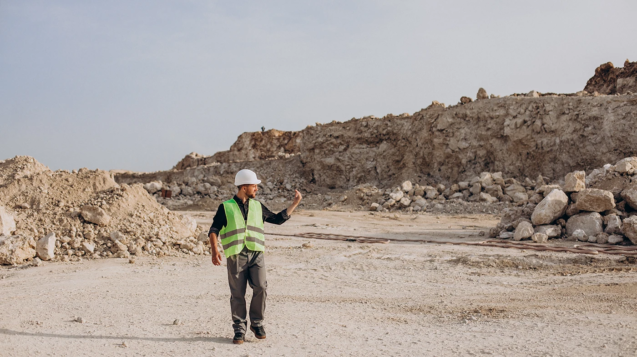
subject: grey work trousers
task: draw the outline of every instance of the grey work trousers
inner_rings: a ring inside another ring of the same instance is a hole
[[[246,312],[246,302],[245,298],[246,288],[246,283],[249,283],[253,291],[252,301],[251,299],[249,314],[251,326],[263,326],[264,312],[266,307],[267,285],[264,252],[249,251],[245,246],[239,254],[227,258],[227,264],[228,278],[231,295],[230,301],[234,333],[240,332],[245,333],[247,329]]]

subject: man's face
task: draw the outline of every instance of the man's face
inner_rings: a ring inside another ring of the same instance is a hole
[[[252,185],[246,185],[242,186],[242,188],[244,191],[247,197],[254,199],[256,196],[257,191],[258,193],[258,185],[254,184],[250,184]]]

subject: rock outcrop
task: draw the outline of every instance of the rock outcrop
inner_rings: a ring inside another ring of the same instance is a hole
[[[596,68],[594,76],[589,79],[584,90],[590,93],[609,94],[607,95],[618,94],[626,94],[630,92],[637,94],[637,62],[630,62],[626,60],[623,68],[619,67],[616,67],[610,62],[603,64]]]

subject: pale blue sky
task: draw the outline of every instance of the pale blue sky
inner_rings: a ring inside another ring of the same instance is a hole
[[[632,41],[637,30],[637,1],[322,1],[159,1],[62,1],[0,0],[0,160],[18,155],[30,155],[54,169],[92,168],[149,171],[169,169],[191,150],[208,155],[228,148],[240,133],[265,127],[296,131],[316,122],[343,121],[355,117],[419,111],[435,100],[454,105],[462,95],[474,96],[481,85],[490,93],[505,94],[530,91],[574,92],[582,89],[597,65],[610,60],[621,67],[625,59],[637,60],[637,48]]]

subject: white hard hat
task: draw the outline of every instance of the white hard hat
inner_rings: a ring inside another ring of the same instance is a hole
[[[261,183],[261,181],[257,179],[257,175],[253,171],[246,169],[242,169],[236,174],[235,179],[235,186],[239,186],[249,184],[257,184]]]

